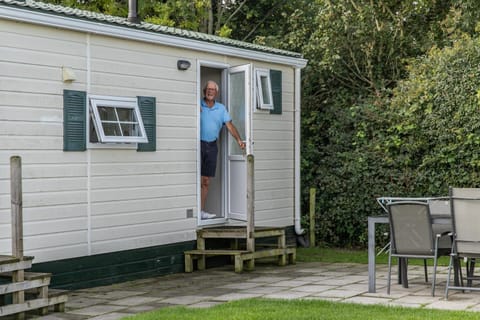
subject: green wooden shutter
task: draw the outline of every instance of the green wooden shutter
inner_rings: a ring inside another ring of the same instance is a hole
[[[270,110],[270,114],[282,114],[282,71],[276,70],[270,70],[271,85],[272,89],[273,101],[274,106],[273,110]]]
[[[138,96],[138,104],[147,136],[149,143],[139,143],[138,146],[137,151],[156,151],[156,97],[150,97]]]
[[[63,96],[64,100],[64,151],[86,151],[86,92],[69,90],[64,90]]]

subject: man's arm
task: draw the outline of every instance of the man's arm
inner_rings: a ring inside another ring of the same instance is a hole
[[[234,125],[233,125],[232,121],[229,121],[225,124],[228,130],[236,140],[242,150],[243,149],[245,148],[245,144],[242,140],[238,131]]]

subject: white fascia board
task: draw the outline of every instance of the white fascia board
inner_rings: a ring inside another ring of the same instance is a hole
[[[106,24],[100,22],[83,20],[78,18],[74,18],[35,11],[24,10],[24,9],[0,6],[0,18],[66,29],[77,31],[110,36],[176,47],[224,55],[288,65],[298,68],[302,68],[306,66],[307,60],[302,58],[297,58],[278,55],[208,42],[199,41],[194,39],[180,37],[145,31],[143,30]]]

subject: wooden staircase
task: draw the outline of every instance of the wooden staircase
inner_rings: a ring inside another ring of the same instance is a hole
[[[51,273],[37,273],[24,271],[31,268],[33,257],[27,256],[20,258],[12,256],[0,255],[0,299],[0,317],[1,318],[8,315],[16,315],[15,319],[24,319],[26,311],[30,311],[37,310],[39,315],[47,315],[50,306],[53,306],[54,311],[63,312],[67,296],[64,291],[56,290],[49,290],[48,286],[50,285]]]
[[[239,245],[240,241],[248,238],[247,232],[247,228],[242,226],[224,226],[197,230],[197,249],[184,252],[185,258],[185,272],[193,272],[194,268],[194,262],[196,262],[198,271],[206,269],[206,258],[216,256],[228,256],[232,257],[235,272],[241,272],[244,270],[253,270],[255,266],[255,259],[271,257],[277,257],[278,265],[283,266],[289,263],[294,264],[296,257],[296,248],[287,246],[286,243],[285,229],[274,227],[255,227],[252,235],[254,239],[269,238],[276,240],[274,244],[266,244],[260,245],[257,241],[254,250],[247,250]],[[228,239],[230,242],[228,248],[216,249],[206,249],[206,239]]]
[[[12,250],[12,255],[0,255],[0,319],[12,314],[18,320],[24,319],[27,311],[38,310],[39,315],[44,315],[48,313],[49,306],[53,306],[55,311],[63,312],[67,296],[64,291],[54,290],[49,290],[48,286],[50,285],[51,273],[37,273],[24,271],[31,268],[33,257],[29,256],[24,256],[23,241],[23,218],[22,179],[21,160],[20,156],[12,156],[10,159],[11,197]]]

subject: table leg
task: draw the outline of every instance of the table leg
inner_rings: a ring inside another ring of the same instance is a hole
[[[402,284],[402,279],[403,275],[402,270],[402,259],[404,258],[399,257],[397,258],[398,264],[398,284]]]
[[[376,262],[375,245],[375,239],[376,231],[375,233],[376,224],[378,223],[389,224],[388,217],[384,216],[369,216],[368,219],[368,293],[376,293],[376,273],[375,266]]]
[[[401,258],[400,268],[399,273],[401,273],[401,283],[404,288],[408,288],[408,259],[406,258]]]
[[[375,263],[375,223],[372,219],[368,218],[368,293],[376,293],[376,286]]]

